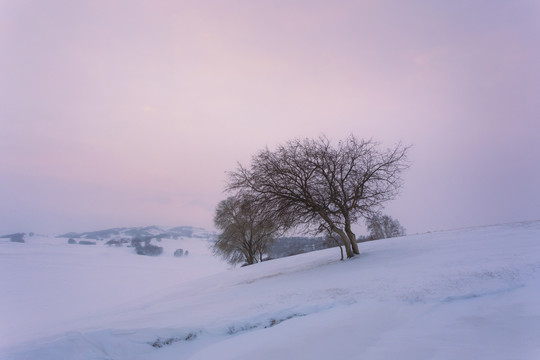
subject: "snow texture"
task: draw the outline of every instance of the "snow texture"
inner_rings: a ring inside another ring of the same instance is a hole
[[[211,255],[206,242],[199,239],[163,240],[164,254],[158,257],[135,256],[130,248],[68,245],[65,240],[34,236],[25,244],[0,241],[1,296],[0,301],[0,359],[79,359],[83,360],[158,359],[428,359],[540,359],[540,222],[520,223],[433,233],[369,242],[360,244],[361,256],[341,262],[338,249],[329,249],[270,261],[247,267],[232,269]],[[191,256],[179,259],[172,256],[177,247],[189,248]]]

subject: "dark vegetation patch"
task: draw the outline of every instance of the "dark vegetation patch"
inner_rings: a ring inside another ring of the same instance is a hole
[[[184,250],[180,248],[181,249],[177,249],[174,253],[174,256],[177,257],[187,256],[189,255],[189,251],[187,250],[184,251]]]
[[[227,334],[231,335],[250,330],[261,328],[270,328],[279,324],[287,320],[297,317],[305,316],[305,314],[292,314],[282,318],[273,318],[264,323],[260,323],[252,324],[248,323],[241,326],[230,326],[227,331]]]
[[[295,255],[328,248],[336,246],[336,244],[328,241],[323,237],[283,237],[275,240],[270,247],[268,253],[268,257],[271,259],[280,258]]]
[[[161,338],[161,337],[154,341],[155,342],[150,343],[152,347],[157,348],[161,348],[178,342],[189,341],[195,340],[198,336],[198,334],[194,332],[191,332],[187,334],[188,335],[177,337]]]
[[[284,317],[276,318],[272,318],[264,322],[252,324],[248,323],[240,326],[230,326],[226,332],[228,335],[232,335],[243,332],[257,329],[270,328],[279,324],[287,320],[297,317],[305,316],[306,314],[295,313]],[[176,343],[196,340],[203,331],[191,331],[182,335],[177,336],[165,337],[159,337],[154,341],[147,343],[156,348],[160,348],[171,345]]]
[[[25,233],[13,233],[15,234],[11,234],[0,236],[0,238],[4,238],[8,239],[12,242],[24,243],[24,237]]]
[[[270,319],[269,324],[265,326],[265,328],[269,328],[279,324],[287,320],[297,317],[302,316],[306,316],[303,314],[293,314],[284,318],[278,319]]]
[[[241,326],[230,326],[227,331],[227,334],[232,335],[238,333],[255,329],[261,327],[261,324],[245,324]]]
[[[144,239],[136,238],[131,241],[131,246],[135,248],[135,252],[139,255],[152,256],[158,256],[163,253],[163,248],[150,243],[151,239],[148,237]]]
[[[106,245],[113,246],[113,245],[116,246],[121,246],[122,244],[120,240],[112,239],[114,240],[110,240],[105,243]]]
[[[80,240],[78,244],[81,245],[96,245],[96,242],[94,241]]]

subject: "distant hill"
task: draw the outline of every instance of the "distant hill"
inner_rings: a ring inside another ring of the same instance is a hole
[[[182,237],[191,238],[198,238],[210,240],[215,239],[216,234],[201,228],[189,226],[163,227],[157,226],[149,226],[145,227],[123,227],[87,232],[71,232],[56,236],[62,238],[89,239],[101,241],[120,240],[131,240],[136,238],[143,239],[153,238],[158,239],[168,238],[177,239]]]

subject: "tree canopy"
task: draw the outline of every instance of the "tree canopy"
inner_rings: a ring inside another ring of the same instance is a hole
[[[214,253],[221,256],[227,261],[232,264],[244,263],[250,265],[263,260],[263,255],[267,252],[269,247],[275,238],[280,228],[269,218],[265,216],[261,209],[256,207],[256,204],[241,196],[232,196],[220,202],[217,207],[214,219],[215,226],[223,231],[222,232],[213,246]]]

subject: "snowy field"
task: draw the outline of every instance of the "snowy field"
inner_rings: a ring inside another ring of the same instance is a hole
[[[132,249],[101,246],[67,245],[64,240],[34,237],[25,244],[0,241],[0,359],[80,360],[161,359],[489,359],[540,359],[540,221],[424,234],[359,244],[361,256],[340,263],[338,249],[331,249],[275,260],[252,266],[228,270],[226,265],[210,255],[203,240],[190,238],[190,257],[173,258],[169,249],[159,257],[144,257],[131,254]]]

